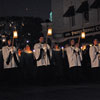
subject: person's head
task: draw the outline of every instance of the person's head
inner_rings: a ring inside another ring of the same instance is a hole
[[[54,46],[55,49],[58,49],[59,47],[58,43],[57,45],[56,43]]]
[[[39,39],[39,42],[42,43],[44,42],[44,37],[41,36]]]
[[[94,39],[93,43],[94,45],[98,45],[98,39]]]
[[[74,46],[75,44],[75,40],[71,40],[70,43],[71,46]]]
[[[11,47],[11,39],[10,39],[7,41],[9,47],[10,45]]]
[[[29,45],[27,44],[25,48],[25,50],[30,51],[31,49]]]
[[[77,43],[76,42],[75,47],[79,48],[79,43]]]
[[[18,54],[20,57],[22,52],[21,49],[18,49]]]

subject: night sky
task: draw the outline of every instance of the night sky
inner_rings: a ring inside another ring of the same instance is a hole
[[[51,0],[0,0],[0,17],[3,16],[29,16],[40,17],[45,20],[46,19],[50,18],[49,17],[49,14],[51,10]]]

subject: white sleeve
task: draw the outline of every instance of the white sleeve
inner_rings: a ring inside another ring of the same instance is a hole
[[[6,60],[8,56],[6,49],[6,47],[3,47],[2,50],[3,59]]]
[[[35,44],[34,47],[35,52],[34,53],[35,58],[38,59],[40,54],[40,49],[38,44]]]
[[[96,58],[96,53],[94,47],[90,47],[89,53],[92,63]]]
[[[82,51],[80,49],[80,60],[82,61],[83,60],[82,55]]]
[[[67,52],[68,60],[69,58],[72,62],[74,54],[73,49],[72,51],[70,47],[67,48]]]
[[[17,47],[14,47],[14,51],[16,55],[18,61],[20,61],[18,54],[18,52],[16,48]]]

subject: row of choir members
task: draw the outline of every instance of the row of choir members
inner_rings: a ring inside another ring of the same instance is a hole
[[[4,69],[8,68],[12,68],[17,67],[19,66],[18,61],[19,63],[21,59],[22,59],[25,54],[32,54],[33,56],[33,60],[37,62],[36,63],[37,67],[42,66],[47,66],[51,64],[52,63],[56,63],[54,62],[58,63],[53,59],[58,59],[59,62],[59,58],[57,56],[58,54],[59,56],[60,57],[60,54],[62,58],[63,56],[63,50],[62,52],[60,48],[59,48],[57,44],[56,44],[54,49],[51,49],[49,45],[45,43],[44,42],[44,37],[40,37],[39,39],[39,43],[37,43],[34,45],[34,49],[36,51],[33,53],[30,48],[28,44],[22,54],[20,50],[19,49],[17,53],[17,49],[13,46],[12,48],[11,41],[12,40],[8,40],[8,45],[3,47],[2,50],[3,59],[4,63]],[[76,45],[74,40],[71,40],[70,42],[70,46],[66,47],[64,53],[66,54],[69,66],[69,68],[71,68],[77,66],[82,66],[82,64],[81,63],[83,58],[82,57],[82,52],[80,48],[79,49],[79,45],[77,42]],[[94,45],[90,47],[89,52],[89,54],[91,62],[91,68],[98,67],[100,66],[100,48],[98,44],[98,40],[96,39],[95,38],[93,42],[94,44]],[[61,53],[56,54],[56,55],[56,57],[54,53],[55,51],[58,52],[60,51]],[[26,56],[26,57],[28,61],[26,62],[31,61],[28,58],[28,56]]]

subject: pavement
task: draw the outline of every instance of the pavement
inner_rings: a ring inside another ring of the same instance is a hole
[[[13,83],[9,84],[5,83],[0,85],[0,100],[100,100],[100,84],[98,83],[87,83],[81,84],[83,83],[79,84],[60,84],[44,85],[38,85],[28,84],[24,84],[24,83],[19,85],[17,84],[11,84]]]

